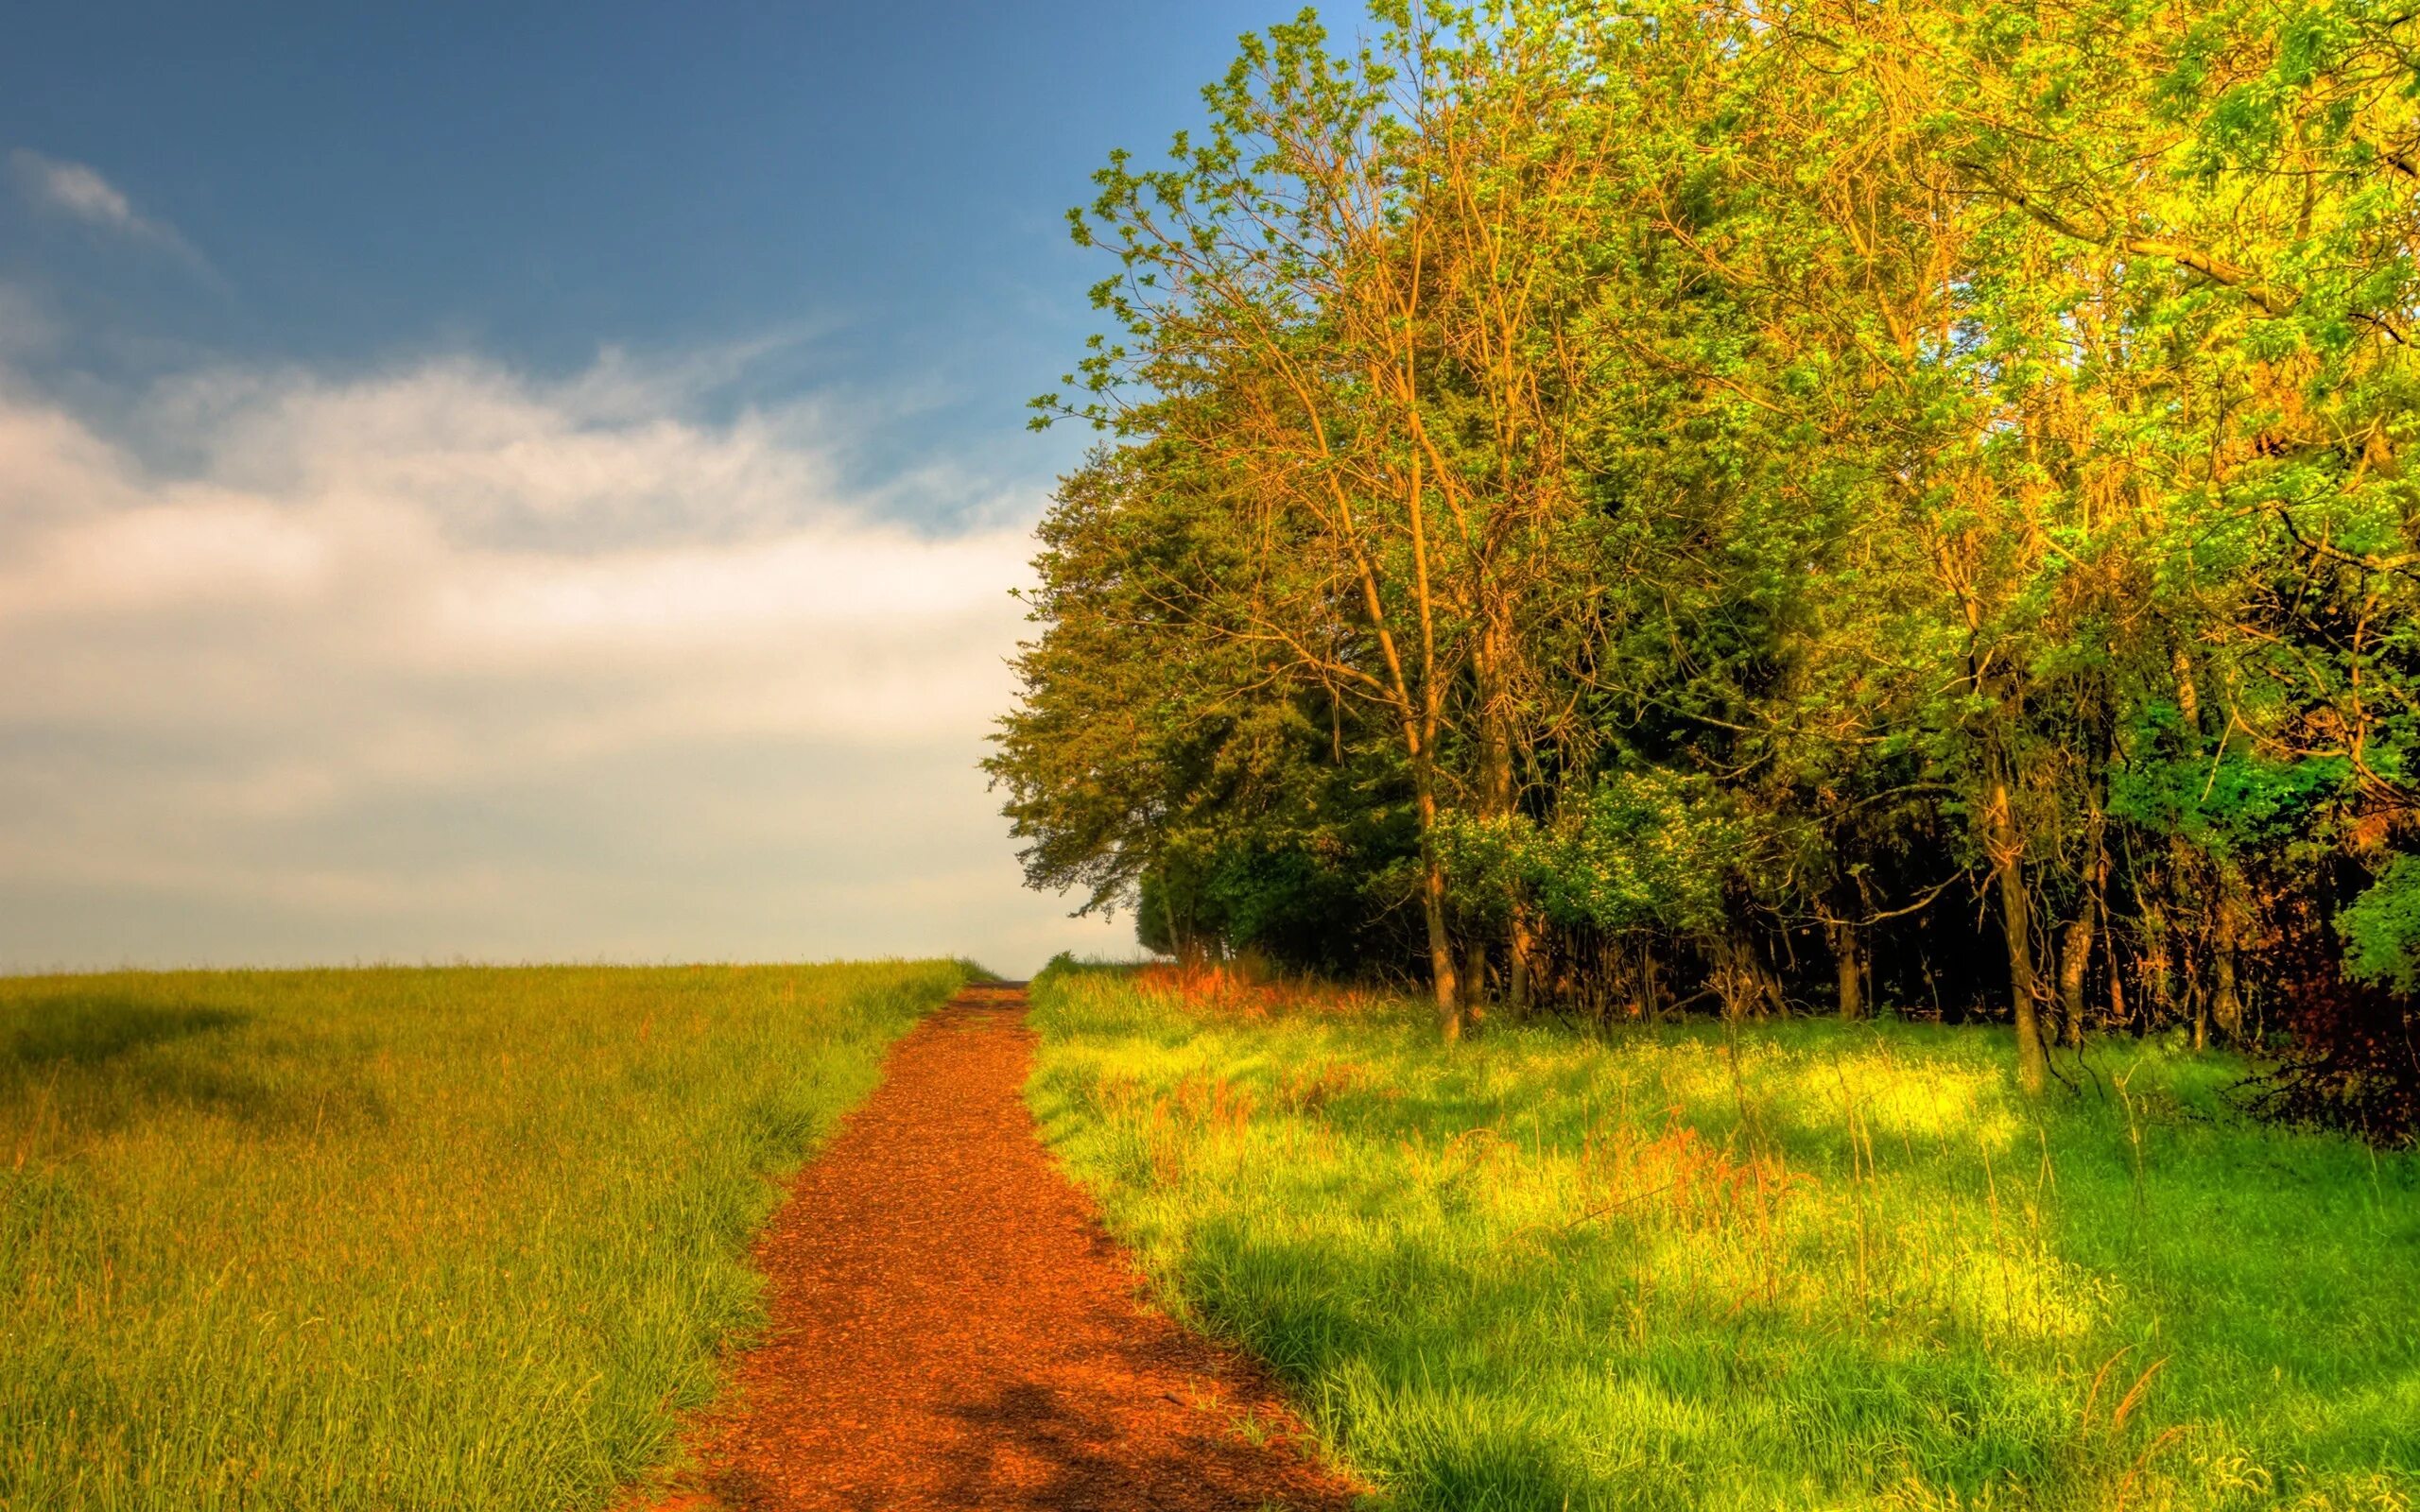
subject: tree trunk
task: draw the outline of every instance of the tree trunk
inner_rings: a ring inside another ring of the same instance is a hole
[[[1475,648],[1472,666],[1481,729],[1477,816],[1492,824],[1509,819],[1513,808],[1512,741],[1500,684],[1503,633],[1499,622],[1490,615]],[[1463,990],[1471,1020],[1480,1017],[1479,1003],[1485,998],[1488,976],[1489,940],[1476,927],[1468,943]],[[1519,971],[1522,901],[1517,882],[1507,881],[1506,909],[1512,921],[1512,971]],[[1522,983],[1519,994],[1526,994],[1526,981]]]
[[[2146,1030],[2156,1030],[2174,1021],[2177,1011],[2172,967],[2173,952],[2166,907],[2160,900],[2167,885],[2165,878],[2153,874],[2151,887],[2137,887],[2141,895],[2138,920],[2142,943],[2138,955],[2141,991],[2145,1002]]]
[[[1841,1020],[1853,1022],[1866,1018],[1862,947],[1857,925],[1841,919],[1826,925],[1826,934],[1835,958],[1839,1011]]]
[[[2209,1009],[2220,1023],[2220,1032],[2232,1046],[2243,1043],[2243,1000],[2236,992],[2236,948],[2243,931],[2243,883],[2227,868],[2221,868],[2217,919],[2212,919],[2212,949],[2209,953]]]
[[[1511,919],[1507,970],[1509,1012],[1515,1022],[1526,1019],[1530,1010],[1530,930],[1526,909],[1516,902]]]
[[[1988,849],[1996,882],[2009,969],[2018,1052],[2018,1078],[2027,1094],[2040,1094],[2047,1085],[2048,1058],[2036,1006],[2034,968],[2031,951],[2031,906],[2022,869],[2023,845],[2016,830],[2004,758],[1993,753],[1986,816]]]
[[[1759,988],[1742,945],[1735,931],[1727,926],[1707,942],[1712,967],[1710,984],[1720,1005],[1726,1022],[1740,1023],[1758,1002]]]
[[[2180,644],[2171,649],[2171,670],[2176,688],[2178,708],[2187,728],[2197,736],[2201,733],[2201,711],[2197,685],[2190,659],[2185,647]]]
[[[2088,902],[2078,918],[2067,925],[2062,944],[2059,967],[2062,1013],[2069,1046],[2081,1049],[2083,1042],[2083,1004],[2084,987],[2095,933],[2092,909]]]
[[[1443,877],[1441,864],[1433,850],[1425,848],[1422,898],[1433,979],[1434,997],[1443,1038],[1450,1042],[1461,1039],[1464,1022],[1459,980],[1445,921]]]
[[[2221,926],[2217,947],[2209,955],[2209,1014],[2220,1022],[2220,1032],[2230,1045],[2240,1045],[2243,1040],[2243,999],[2236,996],[2236,945],[2234,930]]]
[[[2105,842],[2105,817],[2097,784],[2091,793],[2086,835],[2087,889],[2078,919],[2069,924],[2063,945],[2061,964],[2062,1003],[2069,1046],[2080,1051],[2083,1043],[2083,992],[2097,924],[2105,918],[2106,883],[2110,868]],[[2112,953],[2112,981],[2116,979],[2114,943]]]
[[[2118,957],[2117,937],[2113,936],[2107,947],[2110,959],[2108,972],[2110,1023],[2119,1028],[2129,1027],[2132,1023],[2132,1014],[2122,984],[2123,973]]]
[[[1760,1019],[1770,1013],[1775,1019],[1788,1019],[1790,1014],[1790,1000],[1786,992],[1781,992],[1781,972],[1773,970],[1773,964],[1754,936],[1740,940],[1740,949],[1747,952],[1747,968],[1757,974],[1757,992],[1763,996],[1756,1012]]]
[[[1437,816],[1433,770],[1425,752],[1413,764],[1416,806],[1421,826],[1422,876],[1421,892],[1434,993],[1442,1034],[1448,1042],[1460,1040],[1464,1024],[1462,1003],[1445,914],[1445,890],[1442,861],[1435,845]]]

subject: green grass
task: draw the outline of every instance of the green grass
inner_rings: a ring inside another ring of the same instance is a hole
[[[1991,1030],[1812,1022],[1622,1031],[1603,1041],[1552,1029],[1497,1030],[1458,1049],[1440,1044],[1417,1007],[1381,1004],[1344,1013],[1207,1005],[1112,971],[1054,968],[1034,988],[1045,1048],[1028,1093],[1054,1146],[1180,1311],[1272,1364],[1333,1450],[1401,1508],[2409,1508],[2420,1483],[2420,1160],[2245,1122],[2223,1095],[2241,1068],[2153,1044],[2101,1045],[2084,1091],[2030,1108],[2014,1089],[2008,1039]]]
[[[15,1508],[596,1508],[672,1457],[677,1413],[712,1398],[720,1352],[761,1318],[744,1243],[779,1196],[772,1182],[873,1087],[889,1042],[960,983],[963,966],[939,962],[794,968],[444,970],[125,975],[0,981],[0,1505]]]

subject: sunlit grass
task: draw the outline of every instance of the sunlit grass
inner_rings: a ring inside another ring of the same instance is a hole
[[[1193,995],[1132,974],[1055,968],[1034,988],[1045,1050],[1029,1093],[1056,1149],[1181,1309],[1273,1364],[1340,1453],[1407,1508],[2408,1508],[2420,1486],[2420,1160],[2246,1122],[2223,1095],[2241,1067],[2132,1041],[2096,1050],[2079,1091],[2032,1108],[2014,1090],[2007,1040],[1994,1031],[1815,1022],[1623,1031],[1605,1042],[1553,1029],[1495,1030],[1478,1045],[1442,1046],[1416,1007],[1350,1003],[1342,1013]]]
[[[758,1319],[758,1283],[743,1246],[779,1195],[771,1181],[872,1087],[890,1040],[961,983],[963,967],[937,962],[794,968],[444,970],[139,975],[0,981],[0,1503],[14,1508],[569,1508],[599,1506],[670,1457],[677,1412],[711,1398],[719,1351]]]

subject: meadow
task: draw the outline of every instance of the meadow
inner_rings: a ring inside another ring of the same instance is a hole
[[[890,1042],[968,977],[961,964],[928,962],[783,968],[399,970],[111,975],[0,981],[0,1504],[12,1508],[572,1508],[603,1506],[672,1459],[679,1413],[712,1399],[723,1352],[758,1320],[760,1286],[745,1246],[780,1194],[775,1184],[873,1085]]]
[[[1807,1021],[1575,1031],[1490,1024],[1478,1044],[1441,1044],[1428,1008],[1359,994],[1303,1003],[1284,992],[1055,964],[1033,988],[1044,1049],[1028,1094],[1053,1146],[1179,1314],[1269,1361],[1333,1451],[1400,1509],[2134,1509],[2408,1512],[2420,1486],[2420,1158],[2250,1121],[2229,1092],[2244,1067],[2166,1041],[2106,1040],[2065,1071],[2078,1085],[2034,1104],[2016,1091],[2006,1034],[1978,1028]]]

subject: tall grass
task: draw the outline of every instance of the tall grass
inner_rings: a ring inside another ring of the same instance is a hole
[[[1416,1007],[1349,1000],[1316,1011],[1249,996],[1205,999],[1150,976],[1054,967],[1033,991],[1045,1048],[1028,1093],[1054,1146],[1181,1309],[1274,1365],[1337,1452],[1405,1508],[1858,1508],[2408,1509],[2420,1484],[2420,1160],[2247,1123],[2223,1096],[2241,1068],[2153,1043],[2097,1050],[2079,1091],[2031,1107],[2013,1088],[2007,1039],[1988,1030],[1808,1022],[1627,1031],[1605,1042],[1549,1029],[1495,1031],[1477,1045],[1442,1046]]]
[[[796,968],[442,970],[95,976],[0,982],[0,1503],[14,1508],[571,1508],[600,1505],[672,1454],[676,1411],[711,1398],[719,1351],[760,1316],[743,1242],[778,1198],[771,1181],[872,1088],[890,1040],[962,981],[959,964],[890,964]]]

